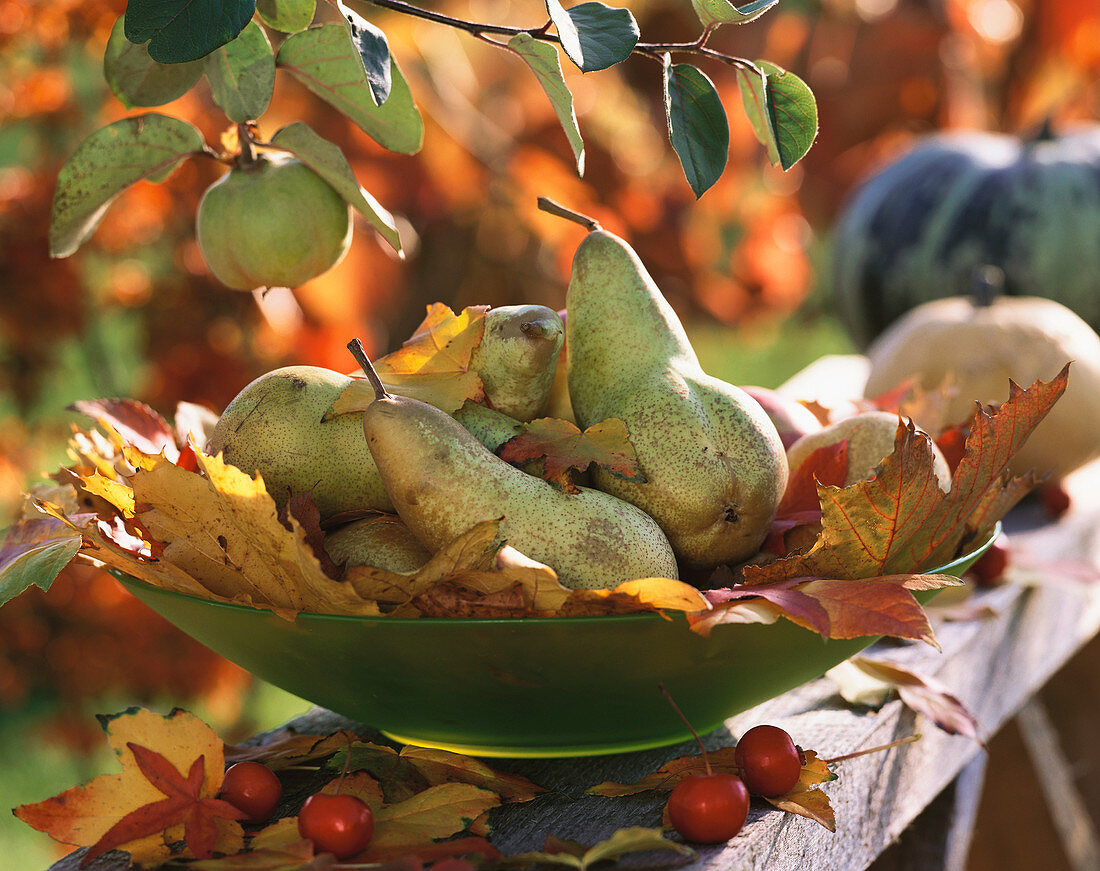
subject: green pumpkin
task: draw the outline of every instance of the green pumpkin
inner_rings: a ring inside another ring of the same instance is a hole
[[[930,136],[874,174],[852,193],[839,214],[834,235],[834,291],[838,312],[855,341],[864,347],[891,323],[913,307],[932,299],[969,294],[986,266],[997,266],[1005,276],[1000,292],[1010,296],[1040,296],[1059,301],[1100,331],[1100,125],[1090,125],[1056,137],[1047,126],[1030,140],[992,133],[960,132]]]

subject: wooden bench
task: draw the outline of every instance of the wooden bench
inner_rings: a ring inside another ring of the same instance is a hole
[[[729,745],[750,726],[767,721],[787,728],[798,743],[830,758],[921,732],[921,741],[837,764],[838,781],[823,785],[835,810],[837,829],[834,835],[810,821],[754,804],[746,828],[727,845],[700,848],[693,863],[669,853],[638,854],[622,862],[631,867],[687,867],[695,869],[835,869],[839,870],[964,869],[987,760],[983,748],[970,738],[946,734],[896,700],[873,712],[843,703],[832,680],[820,678],[735,717],[704,739],[710,748]],[[1063,848],[1074,869],[1100,868],[1100,849],[1036,692],[1100,630],[1100,585],[1089,578],[1100,569],[1100,466],[1098,462],[1069,480],[1075,507],[1056,524],[1044,521],[1036,504],[1020,506],[1005,523],[1015,551],[1014,583],[982,592],[975,599],[988,613],[981,619],[936,623],[942,654],[923,644],[879,644],[869,652],[938,679],[966,704],[978,720],[983,737],[992,736],[1015,716],[1034,758],[1040,759],[1048,802],[1056,803]],[[492,842],[506,854],[541,848],[548,833],[592,844],[625,826],[659,826],[665,792],[613,799],[584,795],[587,787],[606,780],[633,782],[671,758],[697,751],[693,743],[644,752],[578,759],[492,760],[495,767],[525,775],[550,791],[533,802],[499,807],[492,814]],[[305,733],[324,733],[346,727],[371,736],[371,729],[316,709],[288,724]],[[116,853],[99,858],[89,868],[112,871],[128,867],[124,857]],[[74,871],[78,852],[53,865],[53,871]]]

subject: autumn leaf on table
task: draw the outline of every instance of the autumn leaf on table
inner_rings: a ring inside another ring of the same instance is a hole
[[[667,839],[661,829],[638,827],[628,827],[617,831],[609,838],[590,847],[579,845],[571,849],[562,849],[571,846],[557,839],[548,838],[547,847],[542,851],[531,852],[510,856],[505,861],[508,866],[524,866],[534,864],[550,864],[585,871],[600,862],[616,860],[629,853],[659,850],[671,850],[683,856],[694,858],[697,853],[685,844]]]
[[[339,863],[336,857],[328,852],[315,856],[312,842],[300,839],[268,847],[253,847],[248,851],[213,859],[189,862],[186,868],[198,871],[329,871]],[[293,827],[296,833],[296,820]]]
[[[821,537],[811,550],[762,565],[743,568],[744,583],[755,585],[796,578],[823,578],[850,580],[911,573],[949,562],[963,546],[986,539],[1002,516],[1035,484],[1031,478],[1005,480],[1010,459],[1064,391],[1069,367],[1049,382],[1038,381],[1026,391],[1011,383],[1009,398],[996,412],[979,408],[967,438],[964,455],[954,474],[950,491],[945,494],[939,487],[934,471],[930,440],[910,424],[899,423],[894,452],[881,463],[874,478],[844,488],[818,486],[823,513]]]
[[[483,401],[485,396],[480,376],[471,367],[472,353],[482,340],[488,306],[468,306],[457,315],[448,307],[440,302],[428,306],[427,315],[412,337],[405,341],[400,349],[373,362],[374,368],[387,388],[398,394],[426,402],[448,413],[456,411],[466,400]],[[330,413],[334,415],[362,411],[375,400],[374,389],[364,377],[355,377],[334,404]]]
[[[543,459],[542,477],[559,489],[569,493],[580,492],[572,477],[573,471],[584,472],[593,462],[616,477],[637,482],[646,482],[624,422],[614,417],[597,423],[582,431],[574,423],[554,418],[539,418],[525,425],[524,431],[503,444],[497,452],[502,459],[517,465],[532,460]]]
[[[897,693],[902,702],[914,711],[927,717],[939,728],[948,733],[967,736],[982,744],[977,720],[964,704],[942,682],[889,661],[856,655],[827,673],[838,685],[841,695],[852,704],[881,704],[893,691]]]
[[[186,711],[176,710],[164,717],[143,709],[135,708],[111,717],[99,717],[122,767],[122,773],[100,776],[87,783],[40,802],[15,808],[15,815],[34,828],[65,844],[90,848],[81,861],[82,867],[105,851],[116,848],[128,851],[137,864],[158,864],[173,856],[170,845],[184,839],[188,855],[207,859],[215,852],[235,853],[243,849],[243,830],[237,821],[244,815],[216,797],[223,778],[222,742],[206,724]]]
[[[827,796],[821,789],[817,788],[819,784],[836,780],[838,776],[832,772],[824,760],[820,759],[816,751],[799,749],[803,762],[798,783],[789,792],[781,796],[764,798],[777,809],[813,820],[832,832],[836,831],[835,814]]]
[[[285,727],[269,735],[262,745],[236,745],[224,747],[225,764],[230,765],[243,761],[257,761],[274,771],[324,761],[359,739],[352,731],[338,730],[329,735],[302,734]]]

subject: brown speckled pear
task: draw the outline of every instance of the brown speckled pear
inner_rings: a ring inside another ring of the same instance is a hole
[[[578,424],[584,428],[610,417],[624,420],[648,482],[628,482],[597,469],[595,486],[639,506],[659,522],[682,564],[699,569],[742,560],[757,552],[767,534],[788,477],[785,454],[777,430],[757,402],[739,388],[704,373],[679,319],[627,242],[601,229],[592,229],[575,254],[567,299],[567,341],[569,393]]]
[[[493,408],[521,421],[529,421],[540,415],[549,400],[557,362],[564,338],[564,327],[556,311],[541,305],[498,306],[486,312],[483,338],[471,355],[471,367],[481,376],[487,399]]]
[[[327,533],[324,539],[324,547],[330,557],[336,565],[357,566],[368,566],[401,573],[415,572],[429,561],[431,554],[399,518],[388,514],[381,514],[354,521]]]
[[[399,516],[427,548],[435,552],[477,523],[501,517],[501,539],[524,554],[555,569],[562,584],[575,588],[609,588],[628,580],[645,577],[677,578],[677,565],[669,543],[656,522],[639,509],[604,492],[582,488],[579,494],[569,495],[497,458],[451,417],[429,405],[410,398],[384,394],[363,413],[363,433]]]
[[[249,383],[228,405],[215,426],[204,449],[209,454],[223,454],[224,460],[251,475],[259,473],[277,505],[283,507],[291,494],[311,492],[322,517],[356,509],[394,510],[362,434],[362,413],[351,413],[322,420],[335,401],[352,380],[348,376],[325,368],[310,366],[291,366],[270,371]],[[468,419],[475,434],[494,449],[517,432],[520,423],[500,413],[472,405],[454,413],[459,420]]]

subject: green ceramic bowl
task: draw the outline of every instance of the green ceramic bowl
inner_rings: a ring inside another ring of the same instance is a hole
[[[681,614],[669,620],[653,613],[594,617],[510,619],[376,619],[301,613],[292,623],[268,611],[218,603],[158,589],[124,576],[123,584],[145,603],[194,638],[268,682],[316,704],[376,728],[398,741],[486,756],[578,756],[638,750],[686,741],[691,736],[657,688],[662,682],[700,734],[716,729],[729,717],[814,678],[875,641],[874,637],[828,641],[783,619],[771,625],[752,624],[717,626],[706,639],[690,631]],[[996,533],[984,545],[936,571],[959,576],[993,543]]]

